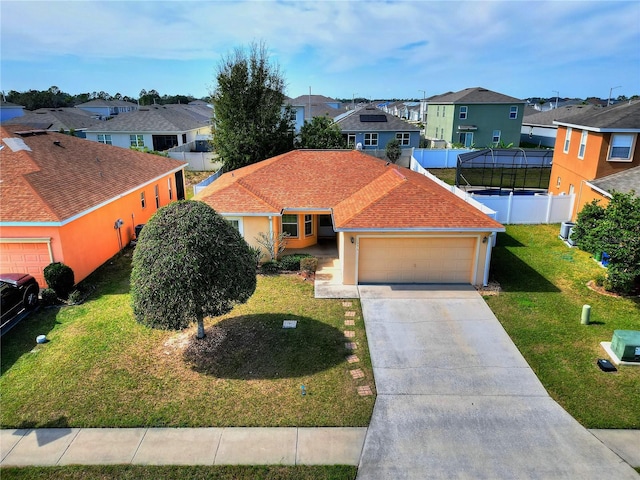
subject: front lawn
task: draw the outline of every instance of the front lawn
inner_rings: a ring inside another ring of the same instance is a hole
[[[492,274],[504,290],[499,295],[485,297],[487,302],[552,397],[557,401],[576,419],[587,428],[640,428],[640,367],[619,367],[616,373],[605,373],[596,366],[597,358],[609,358],[600,345],[601,341],[611,341],[614,329],[640,330],[640,298],[617,298],[596,293],[585,285],[603,270],[587,253],[568,247],[558,239],[559,225],[507,226],[506,234],[499,234],[492,262]],[[581,311],[584,304],[591,305],[591,325],[581,325]]]
[[[119,465],[117,466],[85,466],[1,468],[0,473],[3,480],[103,480],[108,479],[129,480],[200,480],[204,479],[217,480],[353,480],[356,476],[357,467],[349,466],[153,466]]]
[[[129,303],[129,282],[131,251],[127,251],[104,266],[86,282],[96,288],[85,304],[70,307],[41,309],[2,338],[0,389],[2,393],[0,424],[3,428],[59,427],[128,427],[151,426],[193,427],[216,426],[365,426],[369,423],[375,396],[360,397],[356,392],[359,385],[374,385],[360,305],[355,299],[351,308],[344,307],[341,300],[319,300],[313,298],[313,283],[295,275],[259,276],[257,291],[247,304],[236,307],[230,314],[205,324],[209,334],[202,343],[194,339],[195,327],[183,332],[152,330],[135,323]],[[348,364],[343,330],[356,331],[358,364]],[[355,327],[344,327],[346,309],[356,311]],[[357,365],[365,372],[365,379],[354,380],[348,372]],[[298,320],[297,329],[282,329],[283,320]],[[47,333],[48,343],[36,346],[35,337]],[[301,385],[305,385],[307,395],[301,396]]]

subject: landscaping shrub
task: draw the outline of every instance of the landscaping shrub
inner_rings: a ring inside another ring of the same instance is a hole
[[[310,257],[310,254],[293,254],[291,255],[287,255],[282,257],[279,263],[280,263],[281,269],[287,271],[300,271],[300,263],[302,259]]]
[[[69,294],[73,289],[75,281],[74,280],[74,272],[70,267],[60,262],[55,262],[46,266],[43,272],[45,280],[49,288],[53,289],[56,292],[57,296],[63,299],[67,299]]]
[[[271,260],[262,264],[260,268],[261,268],[262,273],[267,274],[272,274],[279,273],[282,269],[280,263],[276,261]]]
[[[610,202],[605,209],[595,201],[584,206],[582,211],[578,214],[572,237],[576,242],[579,248],[593,253],[606,252],[609,257],[607,278],[610,284],[608,289],[618,293],[629,294],[634,292],[640,284],[640,199],[633,191],[627,194],[613,192]]]
[[[47,306],[54,305],[58,303],[58,296],[55,291],[51,288],[44,288],[41,293],[41,301],[42,305]]]
[[[315,272],[317,269],[318,263],[318,259],[315,257],[305,257],[300,260],[300,269],[303,271],[311,273]]]

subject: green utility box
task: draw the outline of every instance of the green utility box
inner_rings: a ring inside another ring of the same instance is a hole
[[[636,362],[640,362],[640,331],[628,330],[614,330],[614,332],[611,344],[611,349],[621,361]]]

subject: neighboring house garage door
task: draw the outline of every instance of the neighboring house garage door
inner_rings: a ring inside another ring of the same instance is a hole
[[[358,283],[473,283],[474,266],[476,253],[476,237],[422,238],[360,238],[358,258]]]
[[[3,241],[0,245],[0,262],[3,273],[27,273],[35,277],[42,289],[46,286],[43,273],[44,268],[52,262],[50,255],[49,247],[47,243],[16,243]]]

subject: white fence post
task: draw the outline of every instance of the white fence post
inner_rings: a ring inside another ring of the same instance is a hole
[[[513,196],[514,198],[513,192],[510,192],[508,202],[507,212],[507,216],[506,223],[509,224],[510,224],[511,220],[511,216],[513,201]]]

